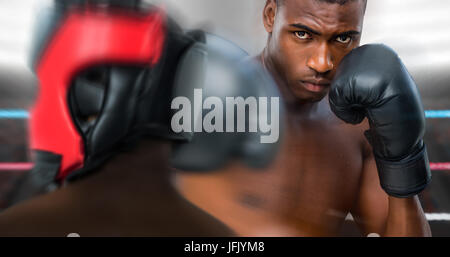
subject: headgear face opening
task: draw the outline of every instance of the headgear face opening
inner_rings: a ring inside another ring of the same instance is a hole
[[[39,95],[31,111],[30,124],[30,138],[31,148],[36,151],[38,159],[58,161],[52,165],[55,172],[53,180],[62,181],[69,176],[97,167],[121,147],[120,146],[134,137],[145,134],[170,139],[184,139],[170,131],[170,102],[172,91],[174,72],[181,55],[193,44],[193,40],[181,33],[176,25],[170,22],[161,10],[154,8],[147,11],[125,10],[84,5],[65,9],[58,23],[49,34],[34,62],[36,72],[40,85]],[[45,155],[59,156],[61,158],[46,158]]]

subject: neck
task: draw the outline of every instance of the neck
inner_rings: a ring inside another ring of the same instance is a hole
[[[277,85],[283,98],[286,108],[287,112],[297,115],[305,115],[313,113],[319,108],[319,102],[310,102],[306,101],[296,98],[294,94],[290,90],[288,86],[288,82],[280,69],[277,69],[277,66],[273,60],[272,56],[269,52],[268,46],[263,51],[258,58],[258,61],[260,61],[265,69],[269,71]]]
[[[107,187],[113,187],[115,191],[120,191],[120,189],[139,188],[150,191],[167,189],[172,188],[172,175],[168,162],[170,151],[170,146],[167,142],[152,140],[140,142],[129,151],[120,153],[107,162],[96,175],[92,177],[92,182],[98,186]]]

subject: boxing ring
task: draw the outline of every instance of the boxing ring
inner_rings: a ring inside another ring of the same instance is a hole
[[[0,121],[11,120],[18,120],[24,122],[28,119],[29,115],[28,110],[18,109],[0,109]],[[29,162],[0,162],[0,172],[16,172],[21,173],[29,171],[33,168],[33,163]],[[426,110],[425,113],[427,119],[446,119],[450,120],[450,110]],[[443,212],[433,213],[427,212],[426,215],[428,221],[443,221],[450,222],[450,209],[449,212]],[[448,162],[430,162],[430,167],[433,173],[433,177],[437,172],[450,172],[450,161]],[[346,219],[348,220],[352,220],[352,218],[349,214]],[[430,156],[430,160],[433,160],[433,156]]]
[[[399,32],[406,35],[417,28],[416,21],[424,25],[443,24],[442,29],[447,30],[450,20],[447,14],[450,9],[450,3],[441,2],[433,5],[424,0],[411,1],[407,0],[398,1],[382,0],[369,2],[364,34],[366,42],[378,41],[386,42],[400,50],[400,55],[406,57],[407,66],[421,62],[421,67],[413,67],[412,74],[414,78],[419,77],[418,84],[426,111],[427,129],[425,140],[429,151],[430,167],[432,171],[433,180],[426,190],[420,194],[420,199],[434,236],[450,236],[450,105],[448,100],[450,96],[450,89],[447,84],[450,79],[449,69],[450,52],[448,45],[450,38],[446,32],[444,36],[434,36],[436,42],[429,42],[434,37],[426,37],[426,42],[417,42],[417,37],[411,38],[403,37]],[[33,81],[25,71],[9,74],[9,68],[12,64],[24,66],[23,62],[12,62],[11,55],[10,49],[18,48],[16,56],[20,57],[25,53],[12,38],[11,42],[1,41],[4,51],[0,50],[0,63],[9,64],[7,71],[0,70],[0,211],[7,206],[4,201],[22,176],[33,168],[27,145],[27,121],[29,114],[26,109],[31,105],[33,96],[31,85]],[[257,54],[265,44],[266,34],[260,20],[262,4],[266,1],[256,0],[242,1],[198,0],[196,5],[186,1],[167,0],[167,2],[183,10],[186,20],[181,20],[191,27],[204,20],[211,20],[216,26],[215,32],[228,38],[249,50],[250,54]],[[27,38],[27,24],[31,24],[32,7],[24,10],[24,6],[30,5],[37,0],[24,0],[19,3],[14,1],[5,1],[0,7],[0,13],[8,25],[1,29],[8,31],[12,30],[23,31],[23,45]],[[349,226],[344,235],[359,235],[354,227],[351,215],[347,215],[345,226]],[[227,12],[223,10],[232,10],[235,17],[234,22],[217,14]],[[438,27],[434,33],[438,35],[442,34]],[[242,4],[240,9],[233,6],[238,3]],[[27,77],[24,81],[20,76]],[[439,70],[433,71],[438,66]],[[438,13],[432,13],[432,9]],[[429,16],[423,14],[431,13]]]
[[[29,114],[26,110],[14,109],[2,109],[0,112],[0,119],[28,119]],[[18,163],[13,162],[9,163],[8,162],[0,163],[0,171],[11,171],[15,170],[19,171],[28,170],[32,169],[33,165],[32,163],[24,162],[16,162]],[[450,110],[426,110],[425,113],[427,119],[432,119],[443,118],[450,119]],[[450,171],[450,162],[431,162],[430,165],[431,170],[436,171]]]

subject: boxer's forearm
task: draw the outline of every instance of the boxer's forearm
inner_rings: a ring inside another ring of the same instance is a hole
[[[385,233],[383,236],[395,236],[416,237],[420,237],[431,236],[431,231],[420,203],[418,197],[414,196],[409,198],[403,198],[389,197],[389,209]]]

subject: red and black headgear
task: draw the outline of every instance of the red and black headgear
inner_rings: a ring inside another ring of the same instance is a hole
[[[187,139],[182,136],[173,133],[170,127],[171,110],[170,105],[175,75],[179,61],[195,43],[194,36],[188,36],[158,8],[151,6],[144,8],[135,1],[79,1],[56,1],[53,7],[40,18],[40,24],[37,30],[38,36],[34,44],[33,61],[33,68],[39,80],[39,93],[35,106],[31,109],[30,130],[31,149],[35,151],[37,160],[35,170],[41,179],[60,182],[66,179],[74,179],[97,167],[114,154],[133,142],[136,138],[147,135],[174,140]]]

